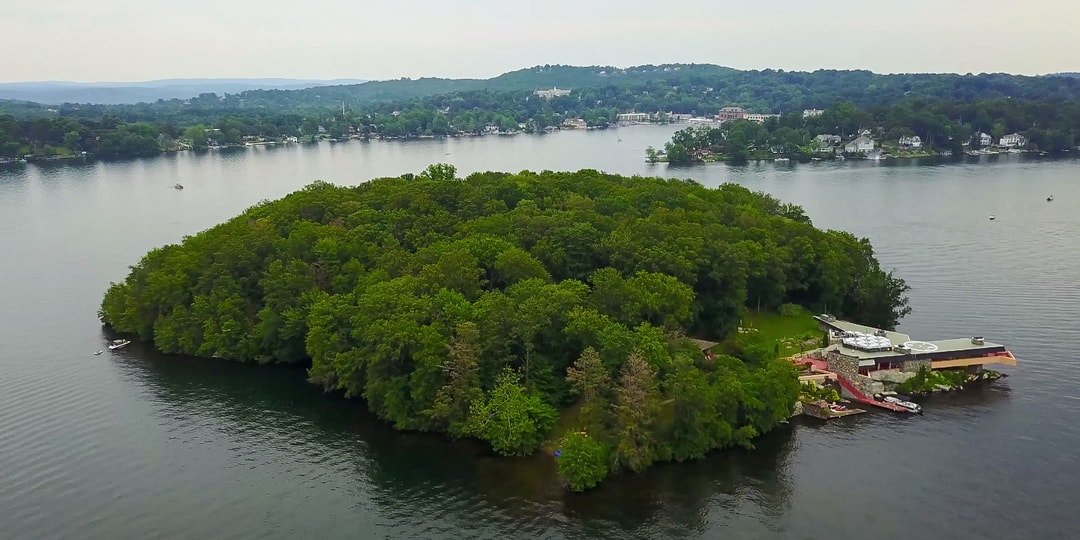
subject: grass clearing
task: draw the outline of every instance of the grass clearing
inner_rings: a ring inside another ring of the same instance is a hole
[[[783,312],[749,312],[744,315],[741,323],[741,327],[750,331],[759,333],[765,340],[771,350],[779,342],[781,356],[790,356],[803,351],[819,347],[822,333],[817,323],[810,312],[800,306],[789,306],[784,307]]]

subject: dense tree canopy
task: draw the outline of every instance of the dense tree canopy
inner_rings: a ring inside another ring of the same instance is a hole
[[[888,328],[907,312],[904,282],[879,269],[869,243],[844,232],[816,230],[799,208],[729,183],[713,190],[689,181],[607,175],[589,170],[567,173],[479,173],[458,180],[452,167],[442,164],[417,175],[378,179],[350,188],[317,183],[277,201],[259,204],[228,222],[147,254],[122,283],[113,284],[104,297],[99,317],[115,329],[152,341],[163,352],[261,362],[310,362],[309,379],[318,385],[364,399],[373,412],[402,429],[428,430],[487,440],[499,454],[528,454],[550,436],[560,408],[575,404],[566,414],[572,429],[563,470],[572,486],[590,487],[609,470],[640,470],[656,460],[689,459],[728,445],[742,445],[786,419],[800,389],[792,366],[750,342],[731,355],[708,360],[683,335],[722,338],[734,332],[744,311],[796,303]]]

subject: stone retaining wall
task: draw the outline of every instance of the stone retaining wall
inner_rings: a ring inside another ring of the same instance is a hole
[[[805,415],[821,419],[828,419],[832,416],[829,412],[827,408],[821,406],[815,403],[802,403],[802,413]]]
[[[914,359],[916,360],[905,360],[902,364],[901,371],[914,373],[919,371],[924,365],[927,370],[932,369],[930,360]]]
[[[884,392],[885,388],[882,382],[873,380],[869,377],[858,374],[853,378],[847,380],[860,391],[868,397],[872,397],[876,394]]]
[[[841,355],[834,351],[831,351],[826,354],[826,360],[829,371],[843,377],[847,380],[852,381],[858,374],[858,361],[853,358]]]
[[[868,397],[872,397],[875,394],[885,391],[884,385],[880,382],[858,373],[858,360],[854,358],[842,355],[834,351],[831,351],[826,354],[827,365],[830,371],[842,377],[849,382],[857,389]]]

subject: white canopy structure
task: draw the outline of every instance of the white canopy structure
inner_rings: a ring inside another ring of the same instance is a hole
[[[847,347],[870,352],[883,351],[887,351],[892,349],[893,345],[889,339],[883,336],[858,332],[845,332],[842,341],[843,345]]]

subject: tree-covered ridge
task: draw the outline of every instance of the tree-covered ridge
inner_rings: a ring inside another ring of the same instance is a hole
[[[595,66],[539,65],[510,72],[488,79],[410,78],[289,90],[251,90],[217,96],[210,94],[222,109],[236,109],[242,107],[272,108],[327,107],[344,101],[349,105],[367,105],[471,91],[516,92],[556,87],[577,90],[587,88],[626,89],[636,92],[662,90],[661,96],[680,91],[686,99],[699,99],[708,109],[734,103],[749,108],[790,110],[826,106],[839,101],[853,101],[860,105],[889,104],[911,97],[934,100],[969,100],[975,98],[1010,98],[1026,100],[1080,98],[1080,82],[1068,76],[1027,76],[998,73],[965,74],[929,73],[879,74],[864,70],[817,70],[812,72],[776,70],[741,70],[710,64],[664,64],[626,67]],[[185,100],[177,99],[119,107],[118,111],[131,107],[156,107],[182,105]],[[87,104],[70,104],[85,108]]]
[[[484,439],[502,454],[528,454],[538,447],[556,423],[557,409],[576,403],[560,464],[573,485],[584,489],[612,470],[640,470],[653,461],[697,457],[712,449],[748,442],[786,418],[800,390],[792,367],[754,341],[740,342],[734,355],[707,360],[682,335],[721,338],[734,332],[745,309],[797,303],[889,328],[906,313],[905,283],[880,269],[868,242],[842,232],[816,230],[799,208],[731,184],[712,190],[690,181],[605,175],[588,169],[572,173],[476,173],[460,181],[451,166],[438,164],[418,176],[378,179],[350,189],[319,182],[277,201],[260,204],[228,222],[147,254],[122,283],[112,284],[103,301],[100,318],[115,329],[153,341],[161,351],[260,362],[310,362],[310,381],[364,399],[373,412],[402,429],[429,430]]]

